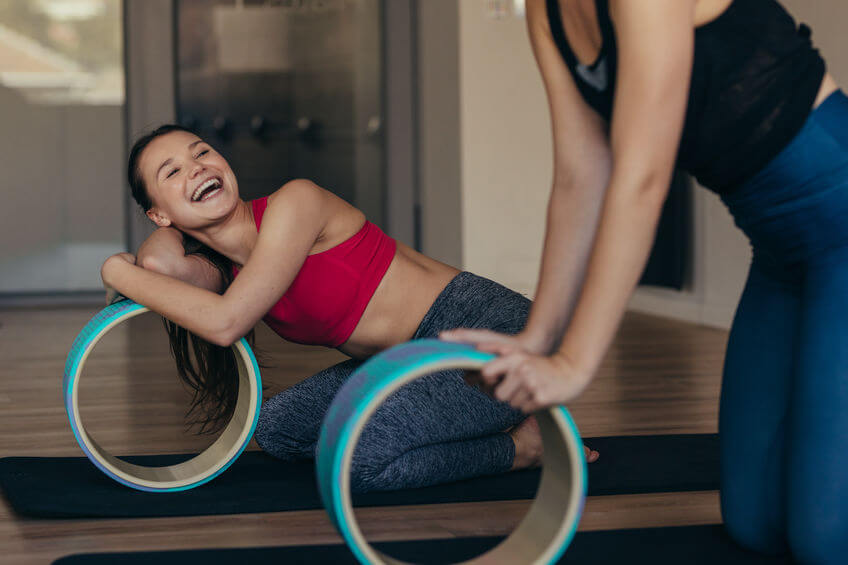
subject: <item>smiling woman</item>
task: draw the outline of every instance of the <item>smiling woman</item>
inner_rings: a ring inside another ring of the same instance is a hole
[[[212,177],[207,180],[196,189],[192,195],[192,201],[197,202],[202,200],[206,200],[213,197],[218,194],[222,186],[222,180],[216,177]]]
[[[182,377],[198,392],[194,404],[207,410],[206,423],[213,428],[230,415],[235,393],[235,372],[225,369],[224,351],[263,319],[280,336],[291,341],[337,348],[353,358],[316,374],[264,403],[255,436],[262,449],[283,459],[313,457],[323,416],[347,376],[369,356],[407,340],[436,336],[442,330],[467,325],[515,334],[523,327],[531,301],[491,281],[454,269],[389,238],[357,209],[306,179],[290,181],[266,198],[245,202],[239,196],[237,178],[225,159],[195,134],[178,126],[164,126],[140,139],[131,152],[128,173],[133,195],[159,229],[141,247],[137,258],[125,253],[109,257],[101,269],[105,285],[165,316]],[[465,384],[461,370],[445,370],[418,380],[394,393],[377,411],[362,434],[353,463],[352,488],[359,491],[415,487],[540,464],[541,442],[535,420]],[[204,246],[205,250],[185,254],[188,238]],[[200,353],[198,363],[192,363],[191,349]]]

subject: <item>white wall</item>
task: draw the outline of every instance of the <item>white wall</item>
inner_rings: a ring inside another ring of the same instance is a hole
[[[462,209],[459,87],[459,10],[456,0],[428,0],[417,2],[416,72],[417,164],[418,201],[420,205],[421,234],[421,247],[423,252],[437,259],[458,267],[463,265],[462,243]]]
[[[532,293],[536,284],[544,224],[545,208],[552,170],[552,152],[548,111],[542,84],[527,40],[524,19],[512,15],[511,2],[484,0],[460,0],[459,7],[462,232],[464,265],[467,269],[492,278],[522,292]],[[631,302],[632,309],[720,327],[729,327],[746,276],[751,250],[719,199],[707,190],[696,187],[693,212],[694,250],[691,282],[684,291],[639,287]],[[814,43],[820,47],[837,81],[848,82],[848,40],[841,29],[848,20],[848,4],[837,0],[823,0],[813,3],[800,0],[784,0],[784,5],[798,18],[812,26]],[[506,14],[498,20],[488,16],[492,6],[506,7]]]
[[[520,292],[531,294],[535,288],[543,238],[546,206],[552,175],[552,145],[546,98],[527,38],[525,20],[509,13],[501,19],[493,19],[487,12],[493,3],[486,0],[461,0],[459,4],[461,182],[462,200],[462,246],[465,269],[492,278]]]
[[[87,291],[101,288],[99,268],[105,256],[125,250],[125,228],[123,205],[123,107],[116,105],[40,105],[27,100],[14,90],[0,86],[0,120],[4,124],[0,134],[0,193],[4,198],[4,206],[0,210],[0,293],[22,293],[56,291]]]

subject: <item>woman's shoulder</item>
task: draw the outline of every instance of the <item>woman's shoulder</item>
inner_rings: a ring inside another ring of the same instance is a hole
[[[308,179],[295,179],[285,183],[275,191],[266,197],[265,214],[274,214],[284,211],[290,212],[295,211],[299,213],[322,207],[325,203],[329,193],[324,189]]]
[[[267,197],[267,205],[269,208],[280,203],[287,203],[324,197],[328,192],[309,179],[295,179],[285,183]]]
[[[321,230],[328,222],[333,212],[333,207],[328,205],[330,193],[313,182],[306,179],[296,179],[286,183],[265,198],[265,205],[261,213],[260,233],[267,226],[278,226],[271,231],[286,225],[297,225],[306,232],[310,231],[314,226],[319,226]]]
[[[529,31],[532,32],[541,32],[550,35],[550,25],[548,20],[547,7],[547,0],[526,0],[525,9],[525,15]]]

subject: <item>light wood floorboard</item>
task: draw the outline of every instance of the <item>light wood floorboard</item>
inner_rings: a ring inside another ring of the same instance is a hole
[[[716,432],[720,376],[727,334],[722,331],[632,313],[627,315],[617,338],[594,384],[569,408],[583,436]],[[210,437],[193,435],[183,424],[189,394],[178,384],[159,318],[149,313],[108,332],[87,362],[81,393],[86,429],[113,454],[172,453],[202,449],[212,441]],[[148,519],[46,520],[25,519],[15,515],[0,495],[0,562],[12,564],[42,564],[71,553],[163,549],[292,545],[335,542],[340,540],[323,511]],[[0,456],[81,456],[69,427],[62,402],[61,383],[65,357],[75,336],[99,308],[0,309]],[[502,534],[509,532],[528,509],[528,501],[511,501],[360,509],[357,513],[364,533],[374,541]],[[720,521],[717,492],[692,492],[596,497],[588,499],[581,530],[714,523]],[[268,396],[345,357],[334,351],[285,343],[264,327],[259,329],[257,343],[272,367],[261,371]]]

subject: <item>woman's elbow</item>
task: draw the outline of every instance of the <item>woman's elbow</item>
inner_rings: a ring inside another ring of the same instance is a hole
[[[627,205],[650,209],[661,209],[668,193],[671,180],[670,172],[659,170],[647,170],[639,174],[632,173],[618,179],[615,174],[611,183],[611,192],[614,198],[623,201]]]
[[[214,345],[222,347],[230,347],[240,339],[234,336],[234,334],[222,331],[218,332],[211,332],[206,335],[205,339]]]
[[[230,347],[241,339],[245,333],[237,323],[233,321],[223,321],[212,331],[207,334],[206,339],[215,345],[223,347]]]
[[[145,269],[164,275],[173,276],[174,268],[173,262],[166,259],[166,258],[156,255],[150,254],[139,257],[138,265]]]

